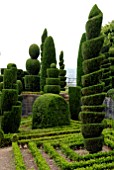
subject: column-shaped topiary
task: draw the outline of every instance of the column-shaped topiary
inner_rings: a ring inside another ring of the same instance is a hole
[[[77,87],[70,87],[68,88],[69,100],[69,106],[71,117],[71,119],[76,120],[80,119],[79,118],[79,113],[81,110],[81,87],[79,86],[75,86]]]
[[[63,68],[65,68],[64,61],[64,55],[63,51],[61,51],[59,57],[59,68],[60,66],[59,73],[60,83],[61,91],[65,91],[66,81],[66,70]]]
[[[51,67],[47,69],[47,73],[46,84],[44,87],[44,92],[46,93],[50,93],[59,94],[60,92],[60,79],[58,78],[59,72],[58,68],[56,68],[56,64],[54,63],[53,63],[49,66]]]
[[[29,54],[31,58],[27,59],[26,64],[26,69],[29,74],[30,75],[25,75],[25,79],[24,77],[25,83],[25,90],[27,91],[31,91],[35,92],[36,91],[40,91],[40,78],[38,74],[39,74],[40,68],[40,63],[38,59],[37,59],[39,55],[40,51],[39,53],[39,48],[37,44],[32,44],[29,48]]]
[[[40,83],[40,87],[41,91],[44,91],[44,87],[46,84],[47,72],[47,68],[49,68],[51,63],[56,63],[54,64],[58,63],[56,61],[56,54],[54,41],[52,37],[50,36],[46,38],[43,46],[43,53],[42,62],[41,66],[42,64],[41,70]]]
[[[77,64],[76,73],[77,73],[76,78],[76,82],[77,86],[78,86],[82,87],[81,76],[84,75],[82,65],[83,60],[82,51],[82,44],[86,39],[86,33],[83,33],[80,41],[78,52]]]
[[[100,55],[100,51],[102,47],[104,39],[104,37],[100,35],[102,20],[103,15],[101,11],[95,3],[89,14],[88,20],[86,24],[86,40],[82,45],[82,53],[84,61],[83,62],[83,68],[84,74],[82,77],[82,86],[83,84],[81,101],[82,103],[82,111],[80,112],[80,116],[82,123],[82,134],[84,138],[84,144],[86,149],[91,153],[97,152],[101,150],[102,150],[103,143],[104,139],[102,133],[104,126],[102,122],[103,119],[106,113],[102,112],[103,108],[102,104],[105,97],[106,93],[103,92],[104,84],[105,83],[101,83],[102,76],[103,72],[103,69],[100,69],[100,67],[101,63],[105,56],[104,55]]]
[[[18,94],[16,81],[17,75],[17,68],[10,65],[10,67],[8,64],[8,68],[4,70],[3,85],[3,87],[1,97],[1,104],[2,116],[1,127],[5,134],[6,133],[12,133],[17,132],[20,125],[21,119],[22,107],[21,102],[18,101]]]
[[[41,47],[41,60],[42,62],[43,52],[43,48],[44,42],[48,35],[47,29],[45,28],[41,37],[41,44],[40,49]]]
[[[111,64],[110,67],[111,74],[112,80],[112,88],[114,88],[114,45],[110,47],[109,50],[109,60]]]

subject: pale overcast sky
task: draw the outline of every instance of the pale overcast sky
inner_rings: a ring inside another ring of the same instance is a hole
[[[61,50],[65,51],[64,52],[64,57],[66,68],[76,68],[78,49],[79,44],[82,33],[85,32],[85,24],[87,20],[90,11],[94,4],[97,4],[103,13],[103,26],[114,19],[114,4],[113,0],[78,0],[20,0],[0,0],[0,59],[0,68],[6,67],[8,63],[12,62],[16,64],[18,68],[25,70],[25,65],[26,61],[29,57],[28,49],[31,44],[35,43],[40,46],[41,42],[41,35],[46,27],[48,31],[48,35],[52,36],[54,40],[56,49],[56,54],[57,60]]]

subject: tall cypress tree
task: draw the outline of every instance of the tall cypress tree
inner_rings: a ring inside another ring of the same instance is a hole
[[[77,71],[76,69],[77,75],[76,76],[77,78],[76,83],[77,81],[77,86],[78,86],[82,87],[81,76],[84,75],[82,65],[83,60],[82,51],[82,44],[86,39],[86,33],[83,33],[80,41],[78,53],[77,64]]]
[[[43,46],[44,42],[48,35],[47,29],[45,28],[41,37],[41,46],[40,44],[41,52],[41,60],[42,62],[43,50]]]
[[[40,85],[41,91],[44,91],[44,87],[46,84],[47,72],[47,68],[50,68],[50,64],[53,63],[57,64],[55,63],[57,63],[56,58],[56,54],[54,41],[52,37],[50,36],[46,38],[43,46],[43,50],[42,65],[41,70]]]

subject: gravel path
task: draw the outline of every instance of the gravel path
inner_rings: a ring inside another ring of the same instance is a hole
[[[12,147],[9,147],[5,148],[1,148],[0,151],[0,170],[15,170],[15,168],[13,156]]]

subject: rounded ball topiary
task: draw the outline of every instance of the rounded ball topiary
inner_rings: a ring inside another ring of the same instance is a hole
[[[26,69],[30,75],[38,75],[38,73],[40,70],[40,64],[39,60],[35,59],[33,59],[29,58],[26,62]]]
[[[32,44],[29,48],[29,55],[30,55],[32,59],[37,59],[40,53],[39,46],[36,44]]]
[[[36,99],[33,105],[32,114],[33,112],[32,124],[32,128],[34,129],[38,128],[51,127],[57,126],[66,125],[70,124],[70,115],[67,102],[64,99],[64,98],[56,94],[50,94],[49,93],[41,96]]]

